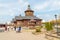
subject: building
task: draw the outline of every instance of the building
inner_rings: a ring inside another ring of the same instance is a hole
[[[6,27],[6,24],[0,24],[0,29],[2,27]]]
[[[6,24],[0,24],[0,32],[5,32],[3,31],[7,30],[7,28]]]
[[[35,25],[41,26],[41,21],[43,20],[39,18],[34,15],[34,11],[32,9],[31,11],[30,5],[28,5],[28,9],[23,12],[25,12],[25,16],[20,16],[22,15],[16,16],[15,17],[13,20],[14,25],[17,26],[15,25],[20,26],[27,26],[25,27],[32,26],[37,26]]]

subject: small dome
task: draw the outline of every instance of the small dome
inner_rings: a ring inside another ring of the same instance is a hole
[[[31,10],[30,5],[28,5],[28,9],[24,12],[33,12],[35,11]]]

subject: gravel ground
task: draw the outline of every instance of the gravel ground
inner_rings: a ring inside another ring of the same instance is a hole
[[[22,28],[22,29],[21,33],[17,33],[14,31],[10,29],[10,31],[2,32],[0,32],[0,40],[48,40],[51,38],[53,38],[51,40],[60,40],[60,39],[55,38],[49,37],[46,39],[45,32],[43,32],[38,35],[35,35],[31,33],[36,30],[29,30],[25,28]]]
[[[21,33],[17,33],[14,31],[8,31],[0,33],[0,40],[46,40],[45,37],[45,35],[44,34],[36,35],[32,34],[32,32],[24,31],[24,29]]]

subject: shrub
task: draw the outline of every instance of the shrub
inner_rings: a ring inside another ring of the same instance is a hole
[[[46,24],[45,22],[45,27],[47,31],[53,30],[53,24],[48,22]]]
[[[35,30],[36,28],[36,32],[41,32],[41,26],[36,26]]]

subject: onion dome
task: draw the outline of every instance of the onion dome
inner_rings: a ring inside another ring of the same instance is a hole
[[[24,12],[26,13],[27,12],[33,12],[35,11],[31,10],[30,5],[28,5],[28,9]]]

